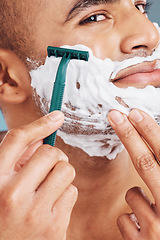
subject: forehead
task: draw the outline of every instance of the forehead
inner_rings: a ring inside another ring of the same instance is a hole
[[[86,10],[91,7],[105,4],[119,3],[122,1],[134,1],[132,0],[40,0],[44,3],[42,5],[43,13],[41,13],[49,16],[49,15],[56,19],[58,19],[64,21],[64,18],[69,18],[69,16],[79,13],[82,11]],[[32,7],[34,6],[32,5],[31,5]]]
[[[50,1],[43,0],[45,5],[49,6],[53,6],[55,10],[61,8],[62,13],[64,10],[65,12],[65,8],[66,6],[67,10],[73,11],[74,9],[79,8],[86,8],[90,7],[94,5],[107,4],[119,2],[124,1],[122,0],[48,0]],[[127,0],[125,1],[129,1],[131,0]],[[63,9],[62,7],[63,5]]]

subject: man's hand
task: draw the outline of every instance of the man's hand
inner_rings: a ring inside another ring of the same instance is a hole
[[[71,184],[75,176],[75,172],[73,168],[68,162],[66,155],[61,151],[48,145],[43,145],[43,139],[59,128],[64,119],[63,114],[59,112],[54,112],[28,125],[9,131],[5,138],[0,146],[0,240],[7,240],[64,240],[69,222],[71,213],[72,210],[77,198],[77,189]]]
[[[149,188],[155,200],[155,204],[152,204],[141,188],[135,187],[129,190],[126,195],[126,200],[128,204],[131,208],[134,214],[125,214],[121,215],[118,219],[118,225],[122,235],[124,239],[141,240],[159,240],[160,238],[160,167],[158,163],[160,160],[160,128],[152,118],[145,113],[139,110],[134,109],[130,113],[128,118],[123,114],[117,111],[110,112],[108,118],[111,125],[122,142],[127,150],[130,156],[137,171],[146,184]]]

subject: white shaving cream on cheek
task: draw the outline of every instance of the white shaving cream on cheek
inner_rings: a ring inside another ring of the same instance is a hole
[[[62,109],[65,115],[65,122],[57,134],[68,144],[80,148],[91,156],[105,156],[109,159],[113,159],[122,151],[123,147],[120,141],[110,126],[107,120],[107,115],[111,109],[116,109],[128,115],[131,108],[138,108],[146,112],[152,116],[158,119],[160,110],[160,89],[152,86],[148,86],[144,89],[138,89],[131,87],[124,89],[119,88],[109,81],[111,74],[114,77],[120,70],[132,65],[146,61],[151,61],[155,59],[160,59],[160,47],[155,51],[153,56],[143,58],[137,57],[120,62],[113,62],[109,59],[102,60],[95,57],[90,49],[82,45],[78,45],[73,47],[65,46],[67,48],[89,51],[90,55],[88,62],[77,60],[71,60],[67,72],[66,85],[63,102]],[[60,60],[54,57],[47,58],[45,64],[36,70],[31,70],[32,86],[40,97],[41,100],[46,99],[49,107],[52,93],[53,85]],[[45,108],[42,101],[42,106]]]

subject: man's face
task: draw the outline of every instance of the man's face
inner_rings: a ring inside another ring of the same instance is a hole
[[[74,0],[70,1],[54,0],[55,1],[48,0],[48,4],[42,13],[38,17],[37,28],[35,32],[35,45],[40,57],[46,57],[46,48],[48,45],[53,46],[72,45],[81,44],[91,48],[95,56],[102,59],[109,58],[114,61],[120,61],[138,56],[142,57],[146,57],[152,54],[154,50],[157,46],[159,41],[159,33],[152,23],[150,22],[146,16],[145,9],[146,1],[116,0],[100,0],[80,1]],[[160,75],[160,71],[158,70],[159,73],[155,72],[155,68],[156,62],[147,63],[141,65],[126,72],[122,71],[123,81],[120,75],[121,80],[116,82],[115,86],[118,86],[120,82],[120,87],[133,86],[144,87],[149,84],[158,86],[155,83],[155,76]],[[108,140],[110,140],[103,130],[105,129],[100,129],[101,133],[105,139],[97,140],[97,134],[95,142],[100,142],[107,147]],[[104,109],[99,114],[104,116],[104,124],[106,121],[106,114],[100,114],[102,113],[106,113],[108,109],[103,105]],[[92,125],[88,125],[86,133],[93,129]],[[90,110],[87,116],[88,123],[91,118],[90,114],[92,115]],[[77,124],[74,125],[74,132],[76,132]],[[144,78],[142,86],[138,86]],[[154,80],[154,81],[148,82],[147,78]],[[113,152],[114,144],[112,144],[111,152]],[[106,94],[111,90],[112,89],[107,89]],[[97,104],[101,105],[98,98]],[[101,87],[101,81],[99,81],[99,87]],[[137,81],[133,81],[133,75],[134,77]],[[73,77],[71,77],[72,81],[74,82]],[[84,119],[82,115],[80,119]],[[46,77],[45,79],[45,86],[46,84]],[[130,73],[131,77],[128,76]],[[99,74],[97,76],[99,79]],[[85,131],[84,134],[86,136]]]
[[[37,27],[35,33],[35,42],[38,54],[46,55],[46,49],[47,45],[54,46],[71,45],[82,44],[91,48],[95,56],[103,59],[107,57],[113,60],[122,60],[128,58],[132,55],[139,54],[145,56],[151,54],[153,50],[157,45],[159,40],[159,36],[157,31],[151,22],[147,19],[145,11],[146,5],[146,0],[138,1],[134,0],[66,0],[48,0],[46,6],[43,10],[37,17]]]

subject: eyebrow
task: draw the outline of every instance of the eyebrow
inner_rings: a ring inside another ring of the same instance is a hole
[[[119,2],[122,0],[78,0],[80,1],[76,2],[70,11],[67,16],[66,22],[70,20],[74,17],[79,13],[84,10],[90,7],[99,5],[103,4],[107,4],[112,3]]]

